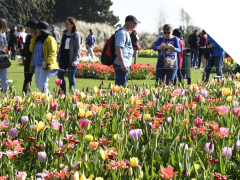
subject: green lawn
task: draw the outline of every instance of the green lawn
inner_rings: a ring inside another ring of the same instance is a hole
[[[13,81],[15,90],[16,89],[16,94],[20,95],[22,90],[23,80],[24,82],[23,66],[18,64],[18,61],[11,61],[12,65],[8,70],[8,79],[14,80]],[[89,86],[91,88],[95,86],[99,87],[99,86],[102,81],[103,80],[93,79],[88,79],[76,78],[76,89],[80,89],[85,88]],[[137,84],[141,86],[145,83],[151,85],[149,86],[154,86],[155,82],[154,80],[129,80],[129,85],[133,85]],[[196,83],[198,79],[201,80],[202,78],[202,71],[204,70],[191,70],[192,79],[192,83]],[[154,58],[138,58],[138,63],[145,64],[149,64],[156,65],[158,59]],[[52,93],[53,92],[53,88],[56,87],[55,82],[56,77],[50,77],[49,84],[49,89]],[[103,88],[107,88],[110,82],[114,84],[114,80],[104,80],[104,84]],[[35,85],[35,80],[33,75],[32,91],[38,90],[37,89]],[[67,82],[67,89],[69,88],[68,85],[68,79]],[[212,79],[212,74],[211,77]]]

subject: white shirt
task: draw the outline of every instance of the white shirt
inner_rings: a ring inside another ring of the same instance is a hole
[[[19,35],[22,36],[23,40],[23,42],[24,44],[26,39],[27,33],[23,32],[19,32]]]

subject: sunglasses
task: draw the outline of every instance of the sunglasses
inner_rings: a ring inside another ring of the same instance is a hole
[[[164,34],[170,34],[170,32],[164,32]]]

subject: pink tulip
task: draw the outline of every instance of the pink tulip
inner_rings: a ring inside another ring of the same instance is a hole
[[[80,120],[80,124],[82,128],[85,128],[89,121],[88,119],[82,119],[84,120]]]
[[[52,121],[51,125],[54,130],[59,130],[60,122],[59,124],[58,120],[52,120]]]
[[[62,84],[62,80],[60,79],[56,79],[55,82],[56,85],[59,86]]]
[[[229,129],[227,128],[221,127],[220,129],[221,135],[220,133],[221,137],[228,137],[229,131]]]
[[[52,111],[56,111],[58,107],[58,103],[51,103],[50,107]]]
[[[238,116],[238,115],[240,111],[240,109],[236,107],[234,107],[233,110],[233,114],[234,116]]]
[[[194,121],[194,125],[197,127],[201,127],[202,123],[202,119],[198,118],[197,117]]]
[[[197,94],[195,98],[197,102],[201,102],[201,100],[202,96],[199,94]]]
[[[0,152],[0,160],[2,158],[3,152]]]
[[[222,106],[217,107],[218,113],[220,115],[225,115],[230,109],[230,107],[227,107],[222,105]]]
[[[16,179],[19,180],[25,180],[27,175],[26,172],[20,172],[19,170],[18,174],[14,174],[16,175]]]

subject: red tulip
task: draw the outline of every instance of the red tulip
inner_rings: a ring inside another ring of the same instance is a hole
[[[55,82],[56,85],[59,86],[62,84],[62,80],[60,79],[56,79]]]
[[[50,107],[52,111],[56,111],[58,107],[58,103],[51,103]]]

